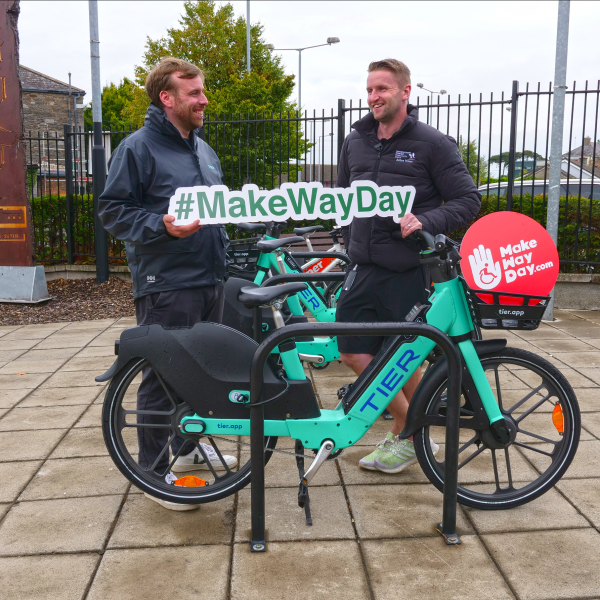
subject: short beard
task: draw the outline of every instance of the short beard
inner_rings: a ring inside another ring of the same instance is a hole
[[[182,103],[181,104],[177,95],[175,95],[175,101],[174,105],[173,110],[175,114],[178,118],[182,126],[189,131],[193,131],[198,128],[202,126],[203,122],[203,117],[200,124],[196,124],[190,114],[191,109],[190,109]]]

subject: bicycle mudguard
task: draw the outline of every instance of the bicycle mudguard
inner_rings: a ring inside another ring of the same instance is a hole
[[[400,436],[406,439],[425,426],[440,426],[445,427],[446,417],[442,415],[426,415],[427,406],[431,398],[430,382],[447,377],[447,359],[443,356],[433,364],[418,386],[410,402],[405,427]],[[468,418],[460,417],[460,427],[478,430],[486,430],[490,428],[490,423],[477,390],[462,357],[460,357],[463,365],[462,378],[462,391],[466,401],[465,407],[473,411],[474,416]],[[491,340],[472,341],[478,356],[484,356],[502,351],[507,346],[507,339],[493,339]]]
[[[199,417],[229,419],[248,419],[250,414],[249,408],[229,396],[234,391],[242,392],[250,390],[250,368],[258,343],[230,327],[202,321],[191,328],[164,328],[160,325],[148,325],[129,328],[121,334],[117,360],[106,373],[95,380],[105,381],[135,364],[141,359],[146,359],[164,382],[175,400],[183,400]],[[321,414],[310,379],[298,380],[289,380],[289,389],[277,400],[264,406],[265,419],[277,420],[318,418]],[[269,399],[284,391],[287,384],[277,377],[277,367],[270,361],[266,361],[263,371],[263,399]]]

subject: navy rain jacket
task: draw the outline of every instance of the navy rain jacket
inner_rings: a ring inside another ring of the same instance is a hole
[[[477,216],[482,198],[463,161],[453,138],[418,120],[417,107],[408,104],[408,115],[399,130],[388,140],[380,140],[377,136],[378,123],[370,113],[352,125],[354,130],[345,139],[340,157],[337,181],[338,187],[349,187],[352,182],[358,180],[372,181],[381,186],[414,186],[416,191],[412,212],[422,223],[423,229],[433,234],[448,233],[471,222]],[[342,228],[346,248],[353,263],[379,265],[396,272],[402,272],[419,265],[419,257],[409,242],[391,239],[391,233],[400,227],[391,217],[374,216],[365,218],[355,218],[349,227]]]
[[[143,127],[122,141],[112,155],[105,189],[99,200],[99,215],[105,228],[116,238],[125,241],[126,253],[133,281],[134,299],[157,292],[214,285],[224,279],[226,252],[229,242],[223,225],[205,225],[197,232],[183,239],[174,238],[168,234],[162,217],[167,213],[170,199],[177,187],[206,186],[222,184],[222,173],[219,160],[214,151],[192,131],[195,152],[160,108],[150,103]]]

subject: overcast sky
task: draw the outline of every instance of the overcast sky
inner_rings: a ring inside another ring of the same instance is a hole
[[[340,37],[341,43],[303,52],[302,93],[304,109],[336,108],[338,98],[357,100],[364,97],[366,67],[371,60],[394,57],[404,61],[413,73],[413,88],[418,81],[433,90],[446,89],[453,96],[457,94],[510,92],[512,79],[546,85],[553,78],[558,2],[331,2],[251,1],[251,21],[260,21],[265,27],[265,40],[279,48],[298,47],[324,43],[329,36]],[[21,63],[65,82],[71,71],[73,84],[86,90],[86,102],[91,100],[88,3],[84,1],[44,2],[22,0],[19,22]],[[156,2],[99,1],[99,19],[102,82],[117,82],[125,76],[132,78],[134,65],[141,63],[146,37],[157,38],[163,36],[168,28],[177,26],[184,2]],[[571,2],[569,48],[567,80],[582,83],[587,79],[595,84],[599,76],[600,50],[596,37],[600,22],[600,2]],[[281,52],[288,73],[298,74],[298,52]],[[236,14],[246,14],[246,1],[235,1]]]

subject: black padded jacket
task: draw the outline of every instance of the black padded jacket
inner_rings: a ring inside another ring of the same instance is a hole
[[[480,208],[481,197],[459,153],[457,145],[453,138],[418,120],[417,108],[408,104],[408,114],[401,127],[389,140],[377,138],[378,123],[370,113],[354,124],[353,130],[344,141],[339,163],[337,182],[338,187],[348,187],[355,180],[370,180],[381,186],[414,186],[416,191],[412,212],[422,223],[425,230],[433,234],[448,233],[467,224],[475,218]],[[349,226],[342,229],[347,250],[353,263],[362,264],[376,264],[398,273],[419,266],[418,254],[405,241],[392,239],[391,233],[400,227],[389,217],[373,216],[366,218],[356,218]]]
[[[135,298],[157,292],[214,285],[224,279],[226,252],[229,243],[225,228],[220,225],[205,225],[197,232],[183,239],[174,238],[168,234],[162,218],[168,211],[170,198],[178,187],[222,184],[221,164],[214,151],[192,131],[195,151],[169,120],[163,110],[152,104],[148,108],[143,127],[122,141],[111,156],[106,186],[99,200],[99,215],[105,228],[116,238],[125,241],[126,253],[132,277]]]

